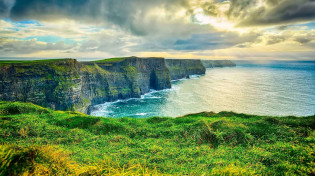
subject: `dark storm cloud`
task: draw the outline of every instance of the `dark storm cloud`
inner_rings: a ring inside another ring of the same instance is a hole
[[[231,0],[231,5],[229,10],[227,13],[228,16],[233,19],[237,19],[239,21],[239,26],[265,25],[281,24],[288,23],[297,22],[301,22],[315,19],[315,0],[266,0],[266,6],[257,6],[259,1],[255,0]]]
[[[177,0],[173,1],[163,0],[62,0],[58,1],[54,0],[16,0],[15,4],[11,10],[10,17],[16,20],[28,19],[43,20],[56,20],[63,18],[75,19],[75,20],[93,23],[104,23],[108,22],[130,31],[137,35],[144,35],[154,29],[154,23],[158,22],[157,19],[147,19],[147,13],[152,9],[158,7],[162,7],[167,10],[170,19],[172,18],[172,14],[178,7],[188,7],[187,0]]]
[[[0,18],[1,18],[5,17],[4,18],[8,17],[10,11],[15,2],[15,0],[0,0]]]
[[[3,0],[1,1],[0,2],[0,17],[5,16],[7,14],[8,10],[7,6],[6,5]]]

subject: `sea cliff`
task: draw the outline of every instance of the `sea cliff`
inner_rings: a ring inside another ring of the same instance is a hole
[[[171,88],[171,80],[169,72],[165,64],[165,60],[162,58],[143,58],[131,57],[129,58],[122,58],[110,60],[105,60],[94,62],[86,62],[81,64],[80,72],[82,83],[81,89],[82,97],[85,103],[85,104],[92,105],[113,101],[120,99],[134,98],[138,98],[142,95],[149,92],[152,89],[159,90]]]
[[[79,62],[74,59],[41,60],[37,61],[0,61],[0,101],[14,101],[31,102],[44,107],[48,107],[54,110],[73,110],[81,112],[89,113],[89,106],[120,99],[137,98],[153,89],[158,90],[171,88],[171,80],[189,77],[191,75],[200,75],[205,74],[205,69],[204,62],[199,60],[190,60],[154,58],[125,57],[127,58],[117,58],[86,62]],[[224,66],[225,63],[215,64]]]
[[[205,74],[206,69],[205,68],[201,61],[202,60],[184,59],[166,59],[165,61],[168,68],[170,72],[171,78],[173,80],[175,80],[183,78],[189,78],[191,74],[192,75],[201,75]]]
[[[236,65],[236,64],[229,60],[201,60],[202,64],[207,68],[222,67],[235,67]]]
[[[33,103],[56,110],[72,110],[75,105],[79,105],[81,101],[80,95],[81,91],[81,79],[79,69],[79,63],[74,59],[62,59],[60,60],[37,61],[11,62],[0,62],[0,100],[11,101],[33,102]]]

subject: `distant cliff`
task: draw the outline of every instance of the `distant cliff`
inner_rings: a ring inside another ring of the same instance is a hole
[[[182,78],[189,78],[190,75],[201,75],[205,74],[206,69],[205,68],[200,60],[186,59],[165,59],[166,65],[170,72],[171,78],[173,80],[181,79]]]
[[[153,89],[159,90],[171,88],[171,80],[183,78],[196,74],[200,75],[205,73],[205,69],[200,60],[173,60],[175,59],[166,60],[162,58],[147,58],[129,57],[127,58],[118,58],[89,62],[79,62],[74,59],[65,59],[32,61],[0,61],[0,101],[15,101],[30,102],[56,110],[74,110],[82,112],[87,112],[89,106],[120,99],[137,98]]]
[[[232,67],[236,66],[236,64],[229,60],[201,60],[201,61],[206,68],[222,67]]]

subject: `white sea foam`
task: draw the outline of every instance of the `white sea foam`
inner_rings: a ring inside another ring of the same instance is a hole
[[[105,109],[109,106],[111,106],[118,103],[123,102],[128,102],[134,100],[141,101],[141,99],[159,99],[163,97],[161,97],[152,95],[152,94],[162,92],[164,92],[178,90],[179,87],[177,86],[173,86],[172,88],[168,89],[158,90],[150,89],[150,92],[144,94],[139,97],[141,98],[136,98],[122,99],[110,102],[102,103],[104,104],[94,105],[96,106],[92,107],[98,111],[100,109]],[[93,111],[95,111],[94,109]]]
[[[147,115],[147,113],[136,113],[137,116],[143,116]]]
[[[200,75],[190,75],[190,78],[193,79],[199,79],[200,77]]]

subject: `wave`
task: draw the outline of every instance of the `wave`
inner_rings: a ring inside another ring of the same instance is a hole
[[[201,75],[190,75],[190,79],[199,79]]]
[[[178,86],[174,86],[170,89],[157,90],[151,89],[150,92],[143,94],[140,98],[136,98],[122,99],[110,102],[106,102],[102,104],[94,105],[91,114],[95,111],[99,111],[106,112],[106,110],[104,111],[107,107],[123,102],[136,101],[142,101],[144,99],[160,99],[164,97],[157,96],[153,95],[156,93],[172,91],[178,90]],[[109,110],[108,112],[111,113]]]

